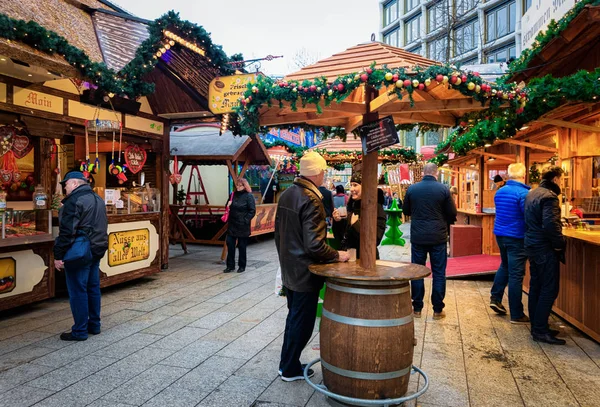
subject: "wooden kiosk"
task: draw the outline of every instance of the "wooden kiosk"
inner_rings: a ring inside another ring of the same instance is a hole
[[[408,284],[410,280],[423,278],[431,273],[426,267],[412,264],[376,261],[376,234],[377,174],[378,150],[364,154],[362,161],[362,201],[360,263],[340,263],[310,266],[311,272],[328,278],[321,327],[321,359],[325,389],[314,384],[313,387],[345,405],[362,405],[368,400],[378,399],[381,404],[398,404],[404,401],[412,364],[414,329]],[[436,62],[388,45],[374,42],[356,46],[318,62],[284,78],[278,88],[290,88],[293,94],[300,92],[317,92],[325,86],[333,90],[324,92],[323,98],[334,95],[334,89],[342,95],[340,100],[320,109],[313,104],[291,105],[287,100],[271,100],[270,95],[280,95],[276,85],[264,80],[245,94],[246,98],[253,94],[266,104],[245,102],[246,108],[241,110],[242,120],[254,121],[261,126],[273,126],[301,122],[316,126],[333,126],[349,133],[362,125],[377,122],[379,117],[391,115],[396,123],[411,123],[426,122],[453,126],[457,116],[467,111],[485,108],[471,98],[449,86],[447,74],[452,74],[449,68],[436,66]],[[426,76],[435,71],[439,72],[440,83]],[[429,71],[419,74],[414,70],[418,66]],[[308,82],[324,76],[325,82]],[[413,102],[408,101],[407,91],[412,94]],[[378,91],[374,87],[379,83],[383,85]],[[467,78],[465,73],[465,82],[479,79]],[[353,91],[345,93],[346,87],[350,87]],[[378,343],[377,348],[369,345],[373,343]]]

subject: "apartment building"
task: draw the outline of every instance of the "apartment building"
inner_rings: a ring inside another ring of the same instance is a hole
[[[532,0],[381,0],[379,5],[381,18],[380,27],[380,38],[382,42],[408,50],[438,61],[448,61],[465,65],[488,63],[501,63],[517,57],[521,51],[521,17],[532,6]]]

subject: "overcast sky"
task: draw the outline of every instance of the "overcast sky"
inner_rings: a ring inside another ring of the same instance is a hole
[[[295,55],[304,48],[310,56],[317,56],[322,59],[355,45],[369,41],[372,33],[377,35],[379,22],[379,0],[337,0],[226,0],[222,1],[194,0],[114,0],[112,1],[135,15],[146,19],[153,20],[170,10],[178,11],[181,18],[201,25],[210,33],[214,43],[222,45],[225,52],[229,55],[241,52],[246,59],[261,58],[269,55],[283,55],[284,58],[262,63],[261,71],[270,75],[281,75],[295,71],[293,60]]]

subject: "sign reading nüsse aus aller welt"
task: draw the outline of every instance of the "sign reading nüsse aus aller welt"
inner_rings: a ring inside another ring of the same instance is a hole
[[[389,146],[399,143],[399,139],[392,116],[388,116],[376,121],[359,127],[359,131],[362,142],[364,154],[370,153]]]

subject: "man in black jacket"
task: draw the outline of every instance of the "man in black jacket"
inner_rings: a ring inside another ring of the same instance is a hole
[[[559,262],[564,262],[564,252],[566,244],[562,232],[561,214],[558,196],[561,192],[559,184],[563,171],[559,166],[552,166],[543,172],[539,187],[529,192],[525,201],[525,233],[524,242],[525,250],[530,262],[530,274],[529,311],[531,323],[531,333],[534,340],[551,344],[563,345],[567,342],[555,337],[558,331],[549,329],[548,321],[552,306],[559,293],[559,275],[560,267]]]
[[[74,171],[67,173],[61,184],[66,190],[67,196],[63,200],[59,215],[59,235],[56,239],[54,248],[55,268],[65,270],[66,281],[74,323],[71,332],[62,333],[59,339],[67,341],[83,341],[87,339],[89,333],[95,335],[100,333],[100,313],[101,303],[99,265],[100,260],[104,255],[108,247],[107,225],[108,223],[104,201],[92,191],[88,180],[81,172]],[[85,236],[89,239],[92,257],[91,261],[78,262],[74,264],[62,261],[78,235]]]
[[[440,319],[446,317],[443,311],[446,285],[446,277],[448,225],[453,224],[456,220],[457,212],[455,204],[447,187],[437,181],[438,168],[435,164],[429,163],[424,166],[422,181],[409,187],[405,196],[403,207],[403,214],[411,217],[410,239],[411,243],[411,262],[425,266],[428,252],[429,253],[433,278],[431,299],[434,312],[433,319]],[[420,318],[425,292],[424,279],[411,281],[411,286],[414,316]]]
[[[281,268],[282,280],[287,299],[288,312],[279,368],[279,373],[283,381],[293,381],[303,379],[303,366],[300,362],[300,357],[311,336],[315,324],[319,292],[325,280],[309,272],[308,266],[315,263],[323,263],[349,260],[346,252],[338,252],[326,244],[326,232],[325,214],[322,202],[322,196],[317,186],[322,184],[325,170],[327,166],[325,161],[317,152],[309,152],[300,159],[300,177],[295,179],[293,186],[285,190],[279,198],[275,227],[275,240]],[[315,373],[309,370],[309,377]]]

